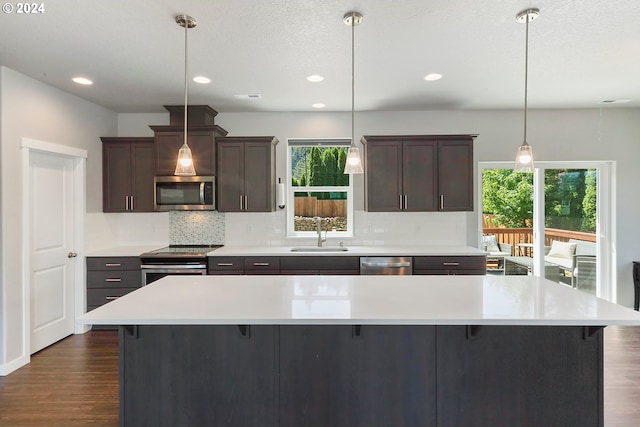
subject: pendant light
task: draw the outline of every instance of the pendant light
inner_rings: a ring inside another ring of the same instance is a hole
[[[354,55],[355,57],[354,46],[354,30],[355,26],[361,23],[363,19],[363,15],[357,12],[349,12],[344,15],[343,20],[346,25],[351,26],[351,30],[352,34],[351,39],[352,43],[351,58],[352,71],[351,76],[352,80],[351,89],[351,142],[348,152],[344,172],[346,174],[363,174],[363,168],[359,150],[355,143],[355,127],[354,129],[355,108],[354,104],[355,92],[354,88],[355,84],[354,71],[355,66]]]
[[[178,153],[178,157],[174,175],[189,176],[197,175],[196,173],[192,156],[191,151],[187,143],[188,137],[187,132],[188,78],[188,29],[196,27],[196,23],[195,19],[187,15],[178,15],[175,19],[176,23],[185,29],[185,72],[184,95],[184,141]]]
[[[519,172],[532,172],[534,168],[532,149],[527,140],[527,106],[528,84],[528,46],[529,24],[539,16],[539,9],[535,8],[531,8],[520,12],[516,17],[517,22],[526,24],[525,60],[525,69],[524,114],[524,138],[523,142],[518,149],[514,171]]]

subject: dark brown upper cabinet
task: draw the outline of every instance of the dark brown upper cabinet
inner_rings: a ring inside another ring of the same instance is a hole
[[[187,142],[191,150],[197,175],[216,175],[216,161],[215,138],[227,134],[226,130],[214,124],[214,118],[218,113],[209,106],[194,105],[187,108],[188,119],[187,136]],[[149,126],[155,133],[156,152],[156,175],[174,175],[178,152],[184,141],[184,106],[164,106],[170,112],[170,126]]]
[[[219,212],[267,212],[275,210],[275,147],[278,141],[275,137],[224,137],[216,138],[217,154],[217,206]]]
[[[103,148],[103,212],[154,212],[153,187],[153,181],[155,166],[154,137],[101,137]]]
[[[365,146],[365,156],[366,210],[373,212],[392,212],[411,211],[415,212],[436,211],[473,211],[473,135],[411,135],[409,136],[363,136],[362,141]]]
[[[187,142],[191,150],[196,174],[205,176],[216,175],[215,137],[219,135],[223,137],[224,133],[217,132],[218,126],[189,126],[187,133]],[[182,127],[178,126],[151,126],[155,133],[156,153],[156,175],[174,175],[178,152],[184,141],[184,132]]]

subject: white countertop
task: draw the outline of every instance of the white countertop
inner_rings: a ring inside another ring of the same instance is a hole
[[[88,257],[110,257],[139,256],[143,253],[160,248],[168,245],[163,245],[159,245],[147,246],[118,246],[96,250],[88,251],[85,256]]]
[[[542,278],[530,276],[168,276],[90,312],[79,318],[80,323],[137,325],[150,324],[383,324],[474,325],[573,325],[577,326],[640,325],[640,313]]]
[[[437,245],[375,246],[344,246],[349,250],[345,251],[337,251],[319,252],[315,251],[303,252],[292,252],[291,247],[302,248],[308,247],[312,250],[317,247],[306,245],[294,245],[290,246],[225,246],[208,253],[209,256],[369,256],[382,256],[386,255],[391,256],[436,256],[440,255],[447,256],[456,255],[461,256],[476,255],[485,256],[486,252],[475,247],[458,245]],[[324,245],[325,248],[337,248],[337,246]]]
[[[315,249],[312,245],[293,245],[291,246],[225,246],[209,252],[207,256],[350,256],[385,256],[419,256],[440,255],[447,256],[456,255],[460,256],[475,255],[484,256],[486,252],[472,246],[432,245],[421,246],[416,245],[398,246],[346,246],[347,251],[337,251],[319,252],[315,251],[305,252],[292,252],[291,247]],[[86,257],[139,256],[143,253],[158,249],[168,245],[159,244],[151,246],[119,246],[90,251],[86,253]],[[325,245],[325,248],[337,247]]]

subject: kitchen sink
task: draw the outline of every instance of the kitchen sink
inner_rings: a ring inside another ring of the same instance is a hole
[[[343,252],[348,251],[348,248],[344,247],[313,247],[309,246],[311,247],[295,247],[290,249],[291,252]]]

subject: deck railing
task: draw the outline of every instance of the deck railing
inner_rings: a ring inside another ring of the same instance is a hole
[[[482,234],[496,234],[498,242],[511,244],[513,248],[513,255],[532,256],[532,248],[518,246],[522,243],[533,243],[533,228],[505,228],[485,227]],[[596,242],[596,235],[591,233],[549,228],[545,228],[545,246],[550,246],[553,240],[566,242],[572,239],[592,242]]]

